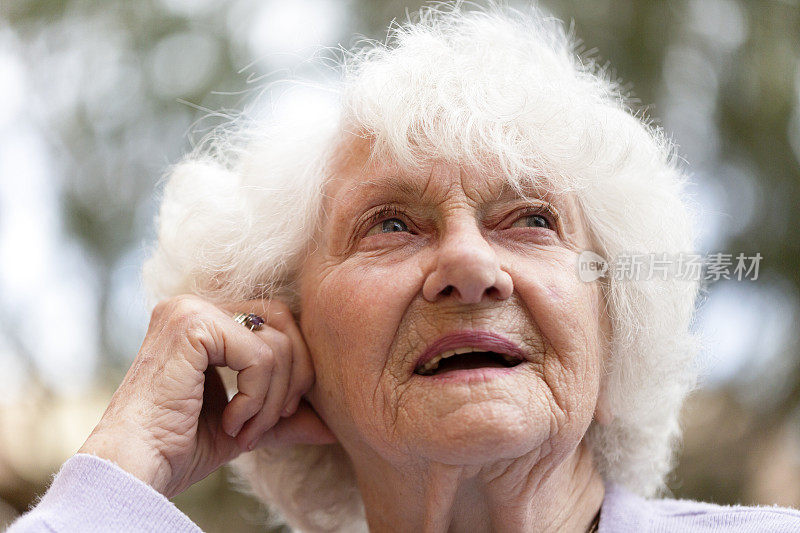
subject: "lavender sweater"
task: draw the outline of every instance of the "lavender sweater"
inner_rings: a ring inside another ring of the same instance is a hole
[[[37,505],[13,522],[6,533],[43,532],[96,532],[105,531],[200,532],[199,528],[164,496],[148,485],[111,462],[92,455],[80,453],[75,455],[66,461]],[[645,500],[614,484],[607,483],[599,526],[599,533],[622,532],[704,532],[717,531],[750,532],[800,532],[800,511],[788,508],[770,507],[723,506],[686,500]]]

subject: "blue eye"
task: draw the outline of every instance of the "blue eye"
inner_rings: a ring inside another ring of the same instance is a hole
[[[408,231],[407,225],[401,220],[397,218],[390,218],[382,222],[382,232],[384,233],[399,232]]]
[[[367,236],[385,233],[397,233],[406,232],[411,233],[407,224],[403,219],[397,216],[399,213],[397,208],[390,206],[381,209],[372,215],[367,225],[369,229],[366,234]]]
[[[546,217],[536,214],[531,215],[527,215],[520,218],[511,225],[513,227],[532,227],[551,228],[550,224]]]

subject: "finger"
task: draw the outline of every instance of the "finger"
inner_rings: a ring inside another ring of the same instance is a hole
[[[232,314],[239,312],[254,313],[265,320],[265,325],[276,329],[286,334],[291,341],[292,360],[291,375],[289,379],[289,388],[286,392],[286,400],[281,411],[281,416],[289,416],[296,410],[301,398],[312,386],[315,378],[312,360],[302,334],[288,305],[278,299],[254,299],[226,306]],[[266,340],[270,336],[262,329],[253,331]]]
[[[273,347],[254,336],[249,339],[250,347],[250,353],[241,356],[246,367],[240,367],[239,361],[233,361],[235,354],[227,354],[228,367],[238,371],[237,378],[237,391],[224,410],[222,420],[223,426],[226,432],[233,437],[237,436],[246,422],[260,411],[266,398],[277,365],[278,357]],[[243,333],[251,333],[244,330]]]
[[[242,370],[237,378],[239,385],[239,393],[230,401],[235,405],[224,415],[226,431],[234,437],[240,434],[246,424],[255,429],[248,429],[248,434],[238,439],[245,445],[256,440],[255,432],[259,433],[268,430],[277,420],[272,414],[276,410],[278,415],[295,410],[301,396],[310,389],[314,379],[313,368],[307,348],[289,307],[279,300],[252,300],[220,305],[220,309],[229,313],[233,323],[249,334],[254,335],[270,346],[272,353],[260,355],[265,359],[263,370],[271,370],[269,382],[273,381],[273,376],[278,369],[275,380],[256,395],[248,394],[243,391],[240,381],[244,379],[263,380],[263,375],[254,376],[254,370]],[[256,314],[265,320],[265,324],[257,329],[249,329],[232,319],[236,314],[241,312]],[[252,425],[247,420],[256,416],[254,412],[262,413]],[[258,400],[262,400],[262,406],[255,405]],[[229,421],[228,417],[235,418],[236,422]],[[275,334],[284,331],[283,335]]]
[[[222,424],[224,431],[233,437],[240,431],[245,422],[259,412],[264,403],[268,391],[272,373],[275,366],[276,356],[274,349],[251,331],[234,321],[227,311],[218,308],[211,327],[214,346],[207,348],[208,364],[216,366],[225,366],[237,371],[237,392],[226,406],[222,414]]]
[[[174,340],[181,345],[174,348],[183,352],[192,366],[201,372],[205,372],[209,365],[226,366],[238,372],[237,381],[239,390],[223,410],[221,423],[225,432],[234,435],[246,421],[260,410],[267,392],[273,361],[271,348],[250,331],[236,322],[225,309],[195,297],[181,297],[170,300],[161,313],[169,311],[169,317],[163,328],[168,331],[184,331],[183,335]],[[185,350],[183,344],[187,344],[193,349]]]
[[[295,320],[293,318],[275,326],[282,331],[291,339],[292,345],[293,362],[286,399],[281,415],[285,417],[294,413],[297,409],[303,394],[309,391],[315,381],[315,375],[312,361],[305,341]]]
[[[289,385],[289,381],[293,364],[291,340],[286,335],[271,328],[267,328],[260,337],[267,337],[264,342],[271,346],[275,355],[275,362],[273,367],[267,392],[262,408],[256,415],[246,422],[239,434],[237,440],[249,449],[253,447],[263,433],[275,425],[279,418],[286,402],[286,395]]]
[[[280,447],[296,444],[330,444],[338,442],[336,436],[304,398],[299,404],[297,411],[290,417],[280,419],[277,424],[259,438],[255,447],[270,446]]]

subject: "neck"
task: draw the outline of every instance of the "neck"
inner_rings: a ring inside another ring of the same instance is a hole
[[[369,461],[353,461],[371,532],[411,530],[429,533],[484,532],[542,532],[547,531],[586,532],[602,503],[604,492],[603,480],[595,469],[590,450],[582,442],[568,457],[560,461],[536,451],[516,459],[501,461],[487,465],[451,465],[428,461],[396,466],[373,456]]]

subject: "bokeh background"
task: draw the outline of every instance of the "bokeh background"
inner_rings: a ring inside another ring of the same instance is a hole
[[[3,0],[0,4],[0,529],[45,490],[59,466],[83,444],[138,350],[148,317],[138,273],[154,236],[154,221],[163,171],[187,152],[202,134],[248,103],[261,100],[264,113],[280,112],[282,106],[307,105],[312,96],[273,82],[292,75],[324,84],[336,72],[308,62],[319,46],[351,46],[359,36],[383,40],[391,19],[403,20],[423,3],[410,0],[140,0]],[[585,52],[609,61],[613,74],[631,88],[636,104],[672,133],[694,179],[692,193],[702,209],[702,252],[762,254],[758,280],[711,283],[699,308],[697,326],[705,335],[703,380],[684,411],[685,443],[669,485],[675,495],[723,503],[800,505],[800,348],[798,344],[800,231],[800,9],[797,0],[549,1],[541,5],[563,21],[572,22]],[[263,531],[258,503],[232,490],[223,468],[173,500],[206,531]]]

